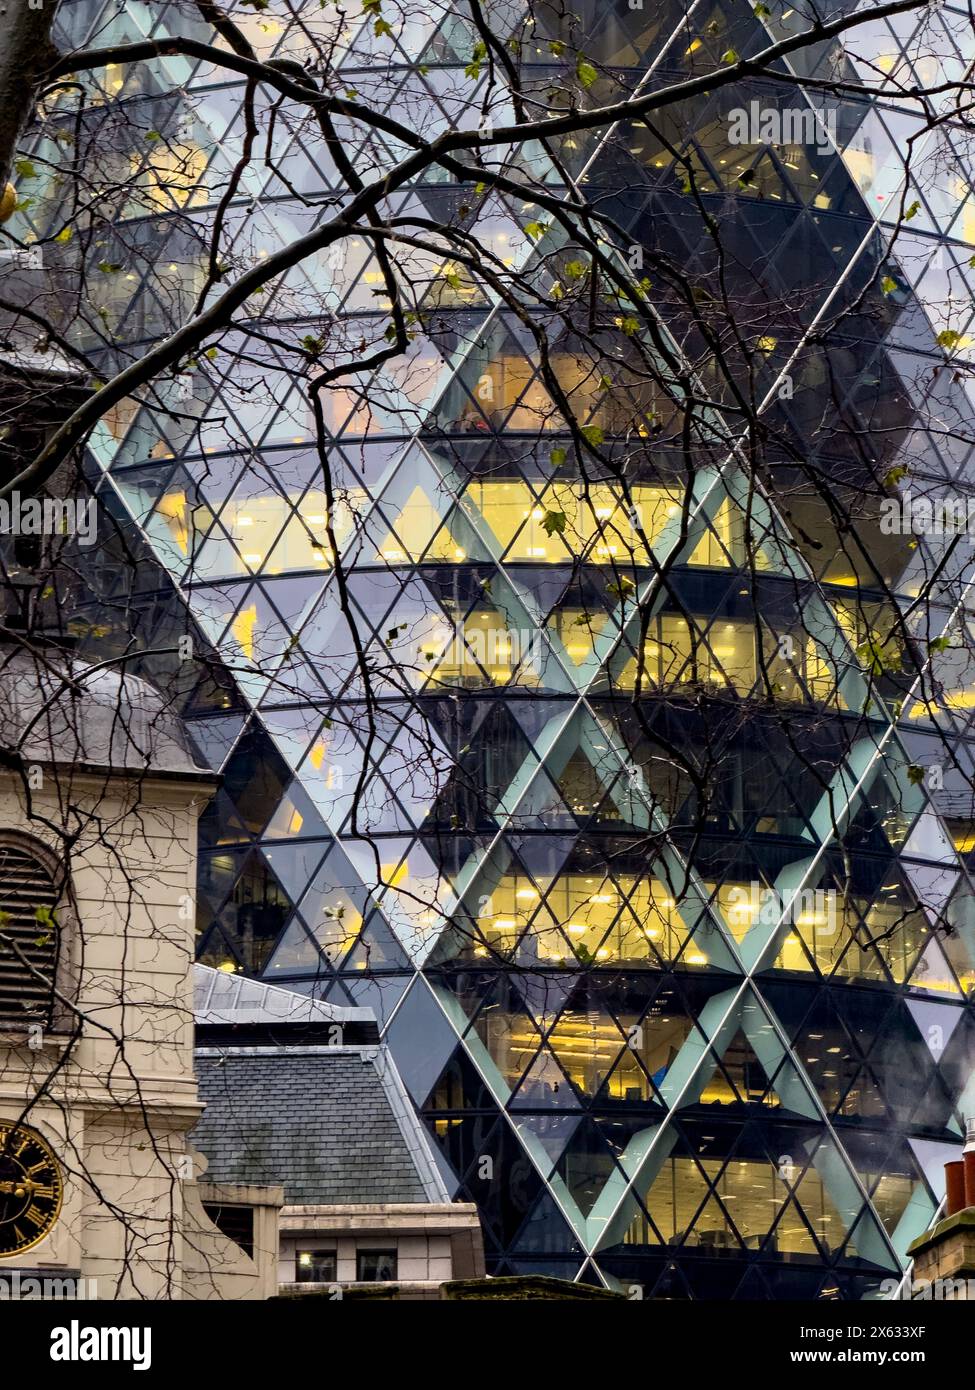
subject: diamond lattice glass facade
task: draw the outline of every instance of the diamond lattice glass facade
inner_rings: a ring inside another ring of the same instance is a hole
[[[381,269],[361,238],[310,258],[249,309],[265,337],[228,336],[219,353],[243,355],[223,377],[219,357],[100,424],[89,446],[104,500],[163,567],[223,665],[185,704],[193,732],[226,779],[202,825],[200,958],[378,1011],[408,1089],[435,1137],[452,1193],[479,1202],[491,1268],[641,1285],[647,1297],[864,1297],[901,1269],[906,1247],[936,1212],[943,1160],[958,1153],[974,1055],[975,907],[968,871],[975,826],[967,800],[975,669],[966,608],[969,540],[887,534],[877,479],[967,495],[970,379],[944,366],[946,345],[967,361],[975,213],[967,151],[950,122],[923,135],[906,183],[901,158],[919,125],[894,97],[829,97],[817,82],[865,75],[835,42],[780,65],[799,80],[724,89],[636,122],[515,151],[514,165],[568,198],[567,182],[620,226],[614,256],[664,255],[680,276],[651,273],[662,358],[702,374],[702,394],[728,399],[720,373],[709,374],[694,312],[728,296],[756,354],[726,344],[728,373],[759,400],[768,435],[719,447],[700,420],[685,442],[668,392],[627,365],[628,326],[611,323],[601,338],[614,381],[581,340],[553,328],[547,368],[605,457],[626,451],[626,479],[592,465],[584,481],[532,328],[470,270],[439,267],[424,302],[427,326],[397,359],[322,396],[332,491],[326,496],[308,399],[275,337],[286,330],[367,337],[388,321]],[[239,80],[177,56],[96,73],[96,110],[123,113],[130,129],[98,155],[131,190],[90,256],[90,316],[110,314],[126,342],[155,342],[207,279],[198,243],[247,140]],[[728,49],[746,55],[788,32],[788,18],[740,3],[577,2],[578,24],[538,4],[517,56],[526,84],[571,87],[560,45],[599,66],[590,102],[721,66]],[[369,15],[348,16],[335,53],[342,85],[427,132],[470,123],[483,82],[464,15],[431,3],[377,38]],[[256,157],[225,214],[235,265],[246,266],[316,226],[340,180],[320,141],[284,113],[274,173]],[[485,253],[529,274],[563,245],[554,229],[545,249],[532,200],[481,190],[441,171],[397,196],[396,214],[440,224],[477,202],[470,225]],[[968,18],[948,7],[873,25],[850,46],[874,59],[873,75],[921,71],[933,35],[943,72],[961,72],[974,55]],[[87,1],[62,11],[73,44],[208,31],[175,6],[128,4],[122,12]],[[301,34],[275,17],[273,3],[236,16],[260,54],[300,51]],[[899,622],[931,653],[933,672],[875,658]],[[146,644],[173,618],[163,595],[144,604]],[[321,535],[330,513],[347,580],[342,593]],[[44,235],[50,198],[20,217]],[[312,29],[335,21],[315,0],[305,8]],[[523,21],[514,0],[502,18],[513,33]]]

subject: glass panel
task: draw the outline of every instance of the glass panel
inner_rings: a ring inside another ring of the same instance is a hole
[[[371,1250],[358,1249],[356,1253],[357,1268],[356,1281],[369,1282],[391,1281],[397,1279],[397,1254],[396,1249]]]
[[[551,880],[543,901],[544,886],[517,875],[506,876],[482,903],[477,921],[478,931],[485,944],[474,949],[476,955],[509,954],[517,947],[517,960],[559,963],[575,960],[596,964],[626,961],[654,964],[678,957],[690,934],[681,919],[675,899],[665,885],[635,874],[618,874],[613,878],[573,873]],[[693,948],[684,959],[687,964],[706,964],[702,951]]]

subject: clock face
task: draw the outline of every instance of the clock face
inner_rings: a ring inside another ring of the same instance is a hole
[[[0,1121],[0,1257],[19,1254],[35,1245],[48,1234],[58,1219],[63,1191],[61,1171],[52,1150],[36,1131],[24,1126],[15,1127]]]

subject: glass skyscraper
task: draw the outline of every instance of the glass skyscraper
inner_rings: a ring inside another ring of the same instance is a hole
[[[411,1097],[435,1137],[451,1193],[479,1204],[492,1272],[557,1274],[673,1298],[863,1298],[899,1274],[907,1246],[932,1220],[971,1102],[975,928],[969,720],[975,696],[967,590],[972,548],[965,534],[901,535],[886,524],[886,499],[969,494],[973,410],[970,359],[975,206],[967,147],[950,120],[927,130],[893,88],[868,101],[847,92],[867,68],[833,41],[779,62],[780,80],[721,88],[646,117],[519,150],[513,163],[555,195],[581,197],[614,220],[607,254],[645,273],[659,331],[655,377],[627,354],[628,322],[574,336],[557,317],[522,317],[467,265],[415,263],[432,284],[407,351],[372,373],[321,394],[332,489],[325,489],[308,394],[283,346],[328,332],[352,343],[389,319],[381,267],[362,238],[310,258],[246,308],[263,335],[237,335],[102,422],[89,444],[96,485],[140,559],[138,596],[116,597],[104,561],[82,633],[94,652],[123,639],[134,603],[147,649],[178,631],[177,598],[213,657],[185,691],[184,716],[224,782],[202,824],[198,951],[204,962],[377,1011]],[[95,351],[100,322],[127,343],[154,343],[206,286],[203,238],[248,137],[239,78],[178,56],[94,74],[91,125],[90,329],[71,327]],[[792,32],[781,6],[584,0],[504,13],[521,79],[537,93],[578,81],[591,104],[706,72]],[[486,71],[461,8],[430,4],[378,36],[369,10],[339,25],[335,62],[345,88],[427,133],[474,123]],[[224,217],[235,272],[315,227],[341,179],[313,130],[280,111],[274,168],[254,156]],[[439,173],[402,191],[398,215],[437,226],[464,214],[484,254],[531,277],[555,259],[565,286],[582,273],[535,203]],[[948,5],[854,31],[875,80],[960,75],[975,54],[968,15]],[[74,45],[209,31],[178,6],[84,2],[64,6],[59,22]],[[236,16],[260,55],[291,56],[302,35],[273,5]],[[713,401],[683,438],[673,384],[684,379]],[[17,224],[47,234],[58,197],[49,186]],[[554,404],[557,386],[602,462],[587,461]],[[344,565],[339,585],[322,530],[330,514]],[[64,158],[51,138],[30,152],[39,170]],[[313,0],[301,10],[315,34],[335,16]],[[162,657],[145,664],[164,684],[175,676]]]

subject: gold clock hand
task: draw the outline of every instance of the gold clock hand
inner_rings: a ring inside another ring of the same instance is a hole
[[[17,1180],[10,1180],[0,1181],[0,1194],[10,1194],[18,1196],[25,1196],[34,1191],[39,1185],[28,1178]]]

